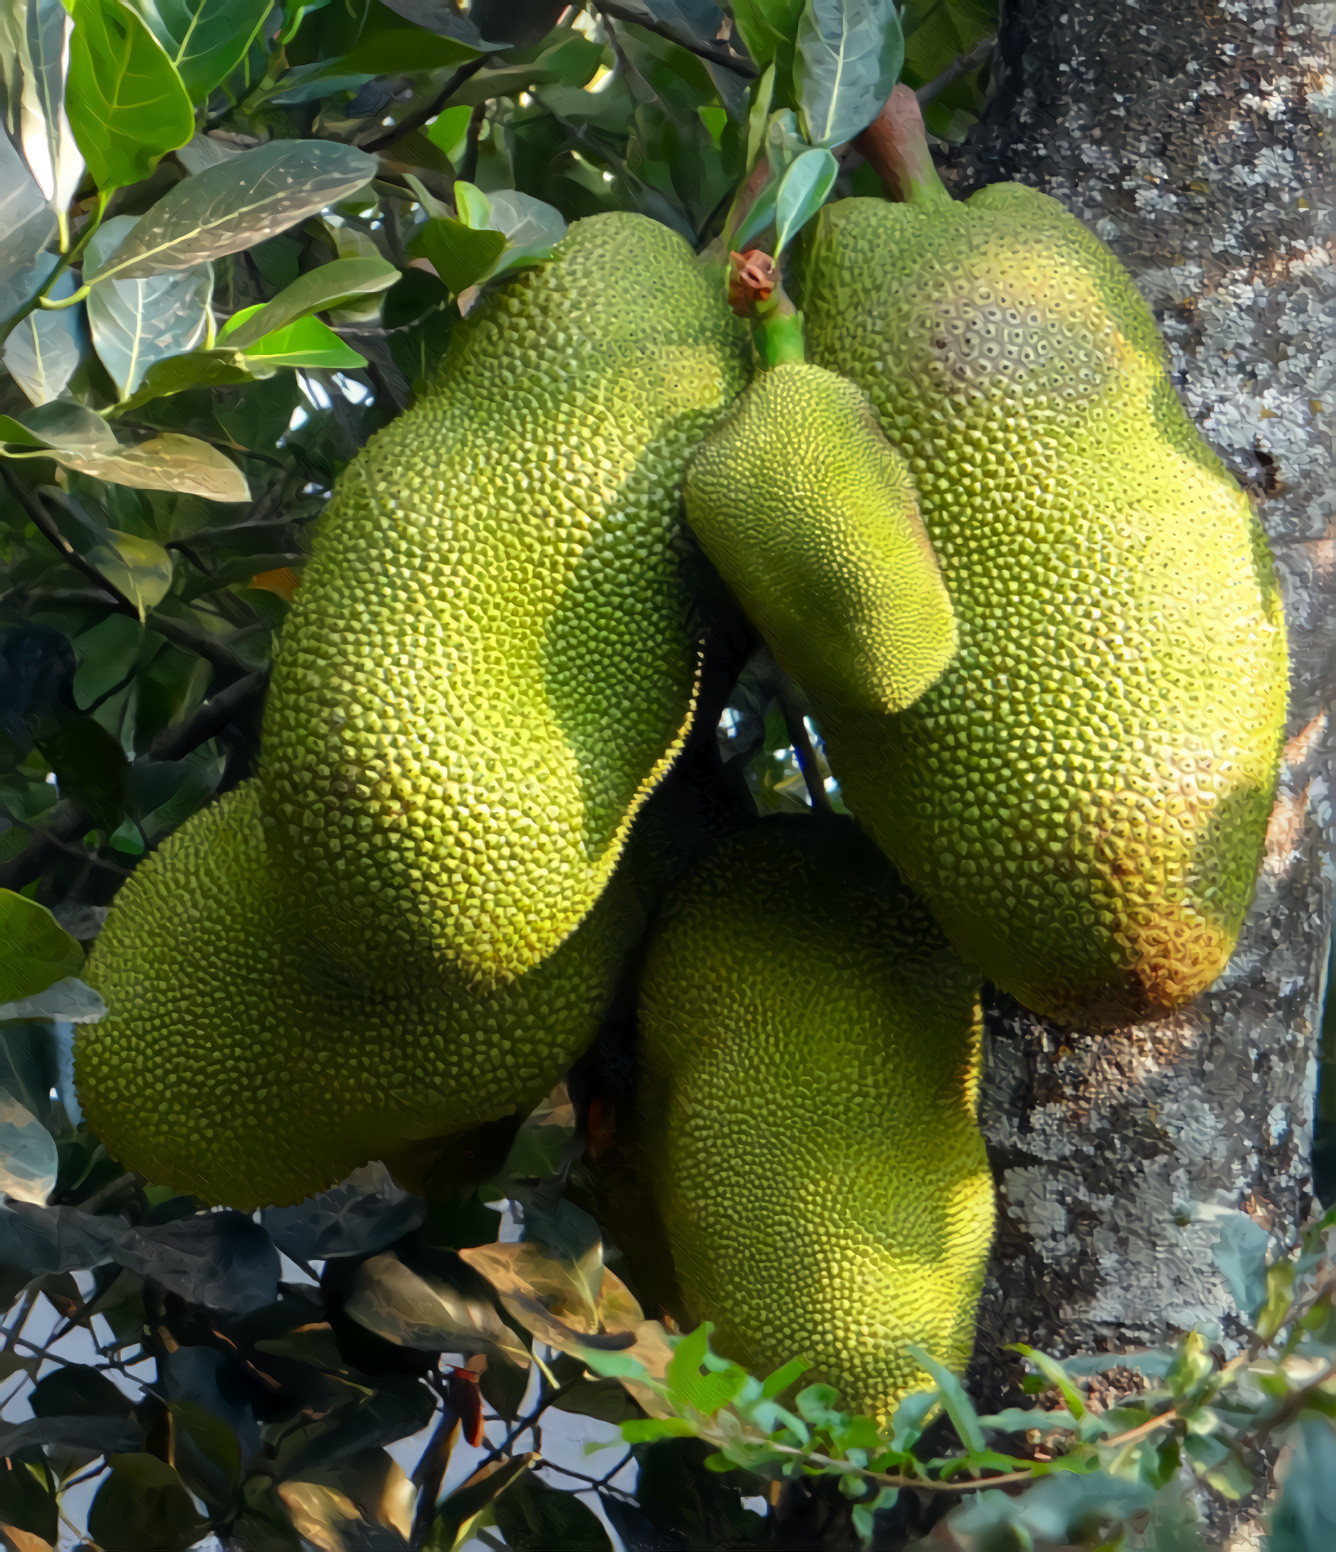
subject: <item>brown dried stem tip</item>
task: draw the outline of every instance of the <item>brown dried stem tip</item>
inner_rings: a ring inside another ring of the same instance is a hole
[[[778,266],[772,256],[760,250],[751,250],[745,254],[730,253],[729,298],[734,312],[751,322],[753,341],[761,368],[769,368],[784,362],[804,361],[802,318],[784,290]]]
[[[779,283],[779,271],[772,257],[761,249],[752,249],[746,253],[730,252],[729,300],[734,312],[745,319],[755,316],[759,305],[768,301]]]

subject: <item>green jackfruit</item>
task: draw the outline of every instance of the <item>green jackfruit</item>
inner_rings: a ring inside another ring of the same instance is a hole
[[[1194,428],[1174,394],[1150,310],[1113,254],[1053,199],[1017,185],[994,185],[962,203],[847,200],[824,211],[796,263],[810,357],[866,389],[885,432],[906,457],[957,617],[961,646],[955,661],[923,699],[892,720],[824,706],[823,733],[847,802],[936,915],[955,947],[1030,1008],[1064,1021],[1103,1027],[1163,1015],[1209,985],[1226,965],[1253,891],[1278,771],[1286,688],[1285,625],[1272,560],[1248,500]]]
[[[940,676],[956,649],[952,608],[921,519],[905,462],[883,436],[865,394],[851,382],[817,366],[790,361],[758,374],[727,419],[709,436],[688,465],[684,499],[688,521],[705,551],[787,671],[815,697],[828,687],[866,710],[892,712],[911,704]]]
[[[762,1373],[801,1355],[859,1411],[883,1414],[928,1379],[904,1349],[912,1341],[957,1371],[967,1363],[993,1222],[992,1183],[975,1112],[981,1046],[977,974],[957,960],[928,916],[848,820],[792,817],[759,821],[695,874],[650,941],[640,995],[639,1141],[688,1315],[715,1323],[719,1348]]]
[[[576,223],[553,257],[498,288],[456,329],[438,386],[369,443],[344,474],[319,524],[314,553],[281,638],[262,738],[263,805],[296,901],[361,950],[369,970],[389,978],[443,967],[480,992],[503,985],[549,956],[589,911],[610,876],[634,813],[682,743],[692,709],[697,648],[688,624],[693,601],[676,553],[681,481],[687,455],[743,385],[748,367],[745,331],[727,308],[719,275],[699,264],[685,240],[649,219],[617,212]]]
[[[299,925],[288,884],[267,855],[255,782],[197,814],[139,867],[123,888],[86,970],[110,1010],[101,1023],[82,1029],[75,1044],[75,1072],[80,1105],[114,1156],[152,1181],[238,1208],[292,1202],[330,1185],[373,1157],[392,1160],[416,1140],[464,1131],[533,1106],[592,1039],[609,997],[636,918],[634,908],[615,883],[576,932],[539,967],[485,998],[428,978],[406,993],[364,983],[352,954]]]

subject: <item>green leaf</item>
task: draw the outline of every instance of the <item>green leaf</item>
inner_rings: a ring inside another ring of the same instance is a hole
[[[365,185],[376,174],[376,159],[349,146],[326,141],[280,140],[244,152],[179,182],[143,215],[113,255],[92,274],[85,273],[85,283],[106,277],[141,278],[197,264],[253,246]]]
[[[226,352],[195,352],[171,357],[154,363],[147,370],[137,391],[114,407],[112,414],[122,416],[138,409],[144,403],[198,386],[223,387],[254,380],[252,375]]]
[[[501,1320],[492,1304],[465,1295],[441,1280],[427,1280],[404,1265],[393,1255],[385,1252],[359,1264],[345,1309],[351,1318],[391,1343],[428,1352],[482,1352],[499,1356],[518,1367],[527,1369],[530,1356],[517,1335]]]
[[[806,0],[798,26],[794,78],[806,134],[812,145],[829,147],[851,140],[874,120],[898,81],[904,57],[904,43],[895,0]]]
[[[776,235],[773,256],[778,257],[807,222],[821,209],[834,185],[840,166],[830,150],[808,150],[798,156],[785,173],[777,190],[775,208]]]
[[[33,1414],[38,1417],[53,1417],[74,1413],[91,1416],[128,1417],[132,1409],[130,1398],[100,1371],[83,1364],[67,1364],[44,1376],[35,1387],[30,1398]]]
[[[426,133],[431,143],[453,160],[453,153],[459,149],[468,129],[473,110],[468,104],[462,104],[442,111],[432,123],[427,126]]]
[[[215,501],[234,502],[249,500],[249,487],[243,472],[222,453],[195,438],[175,433],[164,433],[137,444],[118,446],[115,451],[85,455],[65,450],[53,450],[52,456],[63,466],[107,482],[145,490],[159,490],[195,494]]]
[[[375,32],[365,37],[333,67],[339,72],[359,73],[374,76],[389,74],[414,74],[445,68],[453,68],[479,56],[480,50],[459,40],[410,28],[396,28]],[[473,110],[465,104],[463,110],[465,123]]]
[[[761,1394],[763,1399],[771,1400],[780,1395],[802,1376],[810,1366],[808,1360],[799,1357],[790,1360],[767,1377],[762,1385]]]
[[[611,1544],[606,1531],[596,1515],[573,1493],[552,1488],[530,1473],[526,1473],[495,1501],[493,1515],[508,1547],[523,1552],[611,1552]]]
[[[84,455],[113,451],[116,447],[115,433],[98,414],[71,400],[59,399],[24,413],[24,426],[29,438],[37,438],[30,444],[44,446],[75,454]]]
[[[1267,1278],[1266,1255],[1271,1238],[1265,1230],[1244,1212],[1222,1210],[1213,1216],[1218,1232],[1212,1250],[1213,1258],[1227,1282],[1241,1315],[1250,1325],[1256,1321],[1267,1296]]]
[[[249,367],[315,367],[333,370],[358,368],[366,365],[366,359],[345,343],[322,319],[303,317],[256,340],[245,349],[240,358]]]
[[[83,967],[84,953],[78,942],[58,924],[47,908],[7,889],[0,889],[0,964],[0,1004],[11,1003],[38,993],[59,980],[79,974]]]
[[[217,344],[244,351],[254,342],[306,315],[342,306],[353,298],[385,291],[401,278],[401,272],[386,260],[368,257],[339,258],[306,272],[262,306],[231,317],[219,332]]]
[[[713,1371],[701,1372],[702,1366],[709,1366],[708,1337],[712,1328],[710,1322],[704,1322],[677,1344],[667,1370],[666,1379],[669,1389],[669,1398],[677,1407],[689,1407],[709,1417],[731,1402],[741,1391],[747,1380],[746,1370],[735,1364],[724,1364]]]
[[[467,1540],[467,1530],[528,1468],[534,1456],[526,1454],[502,1461],[495,1461],[483,1466],[452,1492],[438,1505],[423,1552],[453,1552]]]
[[[453,192],[459,219],[468,226],[480,229],[491,227],[491,203],[487,195],[470,182],[461,179],[456,181]]]
[[[264,19],[272,8],[272,0],[142,0],[142,15],[178,73],[192,102],[200,104],[238,68],[259,36]]]
[[[203,264],[187,269],[166,272],[143,279],[101,279],[92,285],[86,304],[95,350],[125,398],[139,387],[151,364],[192,350],[207,334],[213,282],[212,266]],[[87,261],[94,269],[100,266],[135,225],[135,217],[125,216],[106,221],[87,246]]]
[[[206,1527],[174,1468],[149,1453],[134,1453],[107,1457],[112,1473],[99,1489],[88,1512],[88,1534],[103,1552],[179,1552],[183,1552],[204,1534]]]
[[[1011,1344],[1011,1349],[1021,1354],[1062,1394],[1071,1415],[1078,1420],[1085,1416],[1086,1408],[1083,1399],[1061,1363],[1050,1356],[1022,1343]],[[1043,1414],[1036,1414],[1043,1423]]]
[[[173,567],[171,555],[158,544],[132,534],[107,529],[102,540],[88,551],[87,557],[117,590],[136,606],[140,619],[166,595],[172,583]]]
[[[944,1408],[969,1452],[983,1452],[988,1447],[974,1407],[958,1378],[917,1344],[907,1344],[906,1351],[928,1374],[937,1386]]]
[[[506,236],[507,248],[494,272],[499,275],[520,266],[549,256],[566,234],[566,221],[555,207],[520,191],[499,189],[490,195],[490,224]]]
[[[35,261],[57,229],[56,219],[28,168],[5,135],[0,135],[0,319],[6,318],[33,294],[50,269],[38,273],[34,268]]]
[[[499,231],[473,228],[453,219],[432,216],[425,222],[415,238],[415,247],[419,246],[451,293],[457,295],[486,277],[507,245],[505,235]]]
[[[0,1191],[12,1199],[43,1205],[56,1182],[59,1160],[55,1141],[44,1125],[12,1096],[0,1089]]]
[[[62,219],[78,187],[84,165],[73,139],[64,104],[68,38],[73,23],[60,0],[29,0],[26,6],[18,5],[16,21],[27,10],[20,43],[22,87],[19,97],[19,122],[22,147],[29,166],[48,203]]]
[[[14,328],[5,342],[3,352],[4,365],[32,404],[41,405],[52,401],[63,392],[82,360],[84,337],[78,310],[43,311],[39,309],[33,311]],[[45,279],[57,262],[55,254],[41,254],[32,272],[36,285]],[[50,295],[58,300],[73,293],[73,278],[66,271],[53,285]]]
[[[69,9],[76,23],[71,41],[66,106],[74,136],[98,188],[105,192],[141,181],[151,173],[162,155],[188,142],[195,130],[191,100],[176,70],[151,31],[125,0],[70,0]]]
[[[791,66],[793,42],[802,10],[803,0],[733,0],[732,9],[739,34],[749,53],[758,66],[763,68],[778,57],[782,75],[786,78]]]
[[[1256,1323],[1257,1332],[1266,1339],[1274,1337],[1288,1317],[1293,1304],[1293,1291],[1295,1268],[1293,1261],[1286,1259],[1275,1262],[1266,1269],[1266,1298]]]

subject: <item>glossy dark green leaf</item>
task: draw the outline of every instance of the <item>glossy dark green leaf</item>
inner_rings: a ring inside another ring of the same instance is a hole
[[[41,405],[54,400],[64,391],[81,362],[87,337],[80,312],[76,309],[49,311],[35,309],[13,329],[4,343],[3,364],[32,404]],[[43,253],[31,271],[34,285],[40,285],[57,262],[55,255]],[[48,295],[60,300],[73,294],[73,279],[67,271],[57,278]]]
[[[249,150],[178,183],[135,224],[118,248],[85,282],[103,277],[140,278],[190,266],[251,247],[362,187],[376,173],[376,160],[355,148],[326,141],[281,140]]]
[[[145,403],[195,387],[222,387],[250,381],[252,374],[225,353],[204,351],[173,356],[153,363],[144,374],[138,389],[115,407],[114,414],[125,415],[132,413]]]
[[[239,66],[260,33],[262,23],[272,7],[272,0],[142,0],[142,15],[176,69],[192,102],[199,104]]]
[[[0,135],[0,320],[6,318],[33,293],[49,271],[37,272],[32,266],[56,231],[56,219],[23,159],[5,136]]]
[[[588,1506],[572,1492],[556,1490],[529,1472],[520,1477],[494,1502],[493,1513],[508,1546],[518,1552],[611,1552],[611,1544],[606,1529]]]
[[[380,293],[395,285],[401,277],[401,272],[386,260],[369,257],[339,258],[304,273],[271,300],[243,318],[233,317],[219,332],[218,343],[243,351],[255,341],[309,314],[340,307],[354,298]]]
[[[781,71],[786,76],[791,67],[793,44],[804,0],[732,0],[731,8],[742,40],[756,64],[763,68],[778,56],[781,62]]]
[[[372,76],[395,73],[413,73],[456,67],[478,56],[482,50],[459,39],[426,33],[410,27],[375,31],[359,40],[358,44],[338,62],[338,69],[364,73]]]
[[[503,232],[487,229],[475,229],[459,221],[444,217],[432,217],[425,222],[415,240],[451,293],[456,295],[485,278],[508,244]]]
[[[164,50],[137,12],[123,0],[71,0],[69,8],[76,24],[71,42],[66,107],[73,132],[95,183],[106,192],[146,178],[162,155],[188,142],[195,130],[190,95]]]
[[[201,1536],[206,1528],[176,1470],[155,1456],[141,1452],[114,1456],[109,1460],[110,1476],[99,1488],[88,1513],[88,1532],[103,1552],[183,1552]]]
[[[776,257],[782,253],[807,222],[817,214],[830,194],[839,170],[839,163],[828,149],[813,149],[800,154],[786,170],[776,192],[774,217],[776,232],[774,251]]]
[[[813,145],[829,147],[851,140],[874,120],[898,80],[905,52],[895,0],[806,0],[798,27],[794,77],[805,130]]]
[[[383,1165],[373,1164],[359,1170],[345,1182],[294,1207],[266,1209],[261,1219],[279,1249],[302,1262],[373,1253],[382,1250],[421,1225],[427,1208],[420,1198],[408,1195],[395,1183]]]
[[[47,1374],[37,1383],[30,1397],[32,1411],[36,1417],[53,1417],[73,1413],[124,1418],[130,1415],[132,1407],[131,1399],[102,1372],[83,1364],[67,1363]]]
[[[81,945],[58,924],[47,908],[8,889],[0,889],[0,993],[0,1004],[13,1002],[41,991],[55,982],[81,972],[85,956]]]

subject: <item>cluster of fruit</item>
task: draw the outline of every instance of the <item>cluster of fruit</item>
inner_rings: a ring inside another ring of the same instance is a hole
[[[1226,963],[1251,896],[1276,779],[1285,696],[1285,636],[1273,566],[1248,502],[1177,403],[1150,311],[1108,249],[1049,197],[1007,184],[955,202],[928,176],[900,203],[852,199],[826,209],[794,253],[788,280],[801,309],[755,354],[718,267],[646,217],[612,213],[577,223],[553,257],[498,286],[457,327],[438,385],[358,456],[332,498],[279,647],[256,778],[195,818],[138,870],[113,911],[90,967],[110,1011],[75,1052],[81,1104],[116,1156],[154,1180],[241,1207],[300,1199],[374,1156],[407,1165],[416,1145],[528,1109],[591,1042],[645,923],[646,893],[624,855],[635,814],[681,748],[693,716],[697,649],[679,514],[813,708],[853,821],[826,816],[764,820],[729,838],[657,903],[639,973],[639,1097],[627,1133],[670,1252],[680,1317],[713,1319],[723,1348],[763,1368],[801,1353],[860,1410],[882,1413],[923,1377],[904,1349],[916,1341],[953,1368],[966,1361],[993,1220],[991,1182],[975,1115],[982,978],[1064,1023],[1106,1028],[1164,1014],[1209,985]]]

